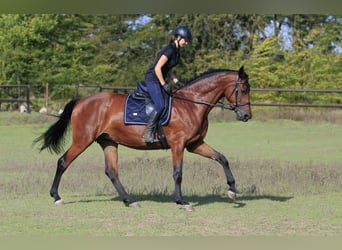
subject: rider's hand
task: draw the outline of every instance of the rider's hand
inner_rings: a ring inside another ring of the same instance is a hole
[[[177,83],[175,84],[177,88],[180,88],[185,86],[185,83],[181,82],[182,81],[177,81]]]
[[[164,91],[168,94],[171,95],[171,88],[169,84],[165,83],[163,86]]]

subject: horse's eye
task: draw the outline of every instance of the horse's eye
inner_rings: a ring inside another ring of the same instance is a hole
[[[247,90],[246,89],[242,89],[241,92],[243,95],[247,94]]]

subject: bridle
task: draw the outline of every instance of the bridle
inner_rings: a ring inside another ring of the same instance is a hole
[[[234,106],[225,104],[224,102],[220,101],[217,103],[212,103],[205,101],[194,99],[189,98],[184,96],[178,95],[176,94],[177,90],[173,94],[172,96],[175,98],[185,100],[193,103],[205,105],[212,107],[219,107],[223,109],[234,110],[235,110],[240,107],[248,105],[250,105],[250,102],[246,102],[241,104],[236,100],[238,100],[239,86],[241,84],[243,84],[250,85],[246,82],[241,82],[241,80],[239,76],[237,76],[235,83],[235,87],[231,93],[228,98],[228,101],[235,93],[235,102]]]
[[[238,75],[235,83],[235,87],[231,94],[229,95],[228,100],[231,98],[234,93],[235,93],[235,103],[233,107],[232,106],[232,110],[235,110],[236,108],[248,105],[250,105],[250,102],[247,102],[239,104],[237,101],[238,97],[239,89],[239,84],[244,84],[248,86],[249,86],[248,82],[242,82],[241,83],[240,78]]]

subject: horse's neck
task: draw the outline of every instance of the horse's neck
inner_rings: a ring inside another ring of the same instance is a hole
[[[213,103],[213,104],[217,103],[224,93],[224,87],[221,81],[210,81],[210,79],[206,79],[199,82],[184,88],[184,91],[180,92],[179,94],[191,99],[201,100],[209,103]]]

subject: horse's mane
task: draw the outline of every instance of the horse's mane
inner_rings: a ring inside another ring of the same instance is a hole
[[[203,79],[217,74],[224,73],[233,72],[237,72],[236,70],[222,69],[209,69],[209,70],[203,73],[202,73],[191,80],[185,85],[188,86]]]

